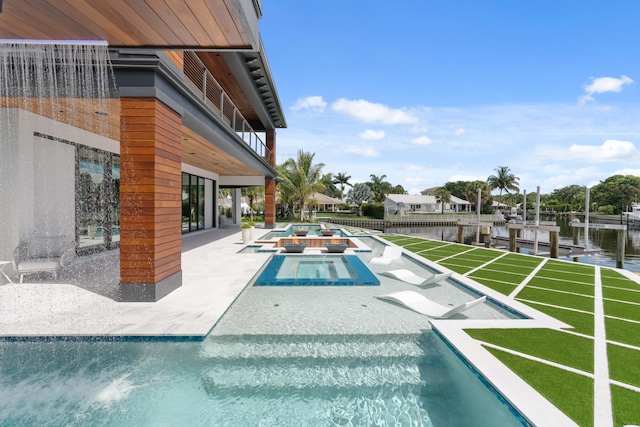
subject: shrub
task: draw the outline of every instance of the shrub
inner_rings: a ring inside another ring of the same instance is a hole
[[[599,214],[608,215],[613,215],[615,212],[615,207],[611,205],[606,205],[602,206],[599,206],[597,210],[598,215]]]
[[[384,203],[364,203],[362,206],[362,211],[364,216],[366,216],[378,219],[384,219]]]

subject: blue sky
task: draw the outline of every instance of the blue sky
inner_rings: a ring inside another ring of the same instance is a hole
[[[315,153],[315,161],[325,163],[324,172],[345,172],[352,177],[352,183],[368,181],[370,174],[386,175],[389,182],[402,185],[410,194],[451,181],[485,179],[499,166],[507,166],[520,178],[521,188],[531,192],[539,185],[543,194],[571,184],[592,186],[616,173],[640,175],[640,25],[640,1],[628,0],[589,1],[401,0],[395,2],[374,0],[264,0],[260,29],[288,127],[277,132],[277,160],[279,164],[301,149]]]

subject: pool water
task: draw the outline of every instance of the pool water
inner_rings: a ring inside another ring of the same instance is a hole
[[[0,418],[2,425],[19,426],[46,425],[65,426],[331,426],[337,425],[356,426],[391,425],[414,426],[516,426],[524,423],[478,379],[435,333],[426,332],[420,335],[328,335],[307,336],[285,335],[210,335],[202,342],[102,342],[76,341],[0,342]]]
[[[269,261],[255,282],[254,286],[378,286],[381,282],[356,255],[274,255]]]

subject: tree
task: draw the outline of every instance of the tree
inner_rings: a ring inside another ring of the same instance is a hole
[[[324,189],[324,185],[320,182],[323,163],[314,164],[313,160],[315,153],[306,152],[302,150],[298,150],[296,159],[290,158],[283,163],[278,169],[278,174],[284,180],[280,183],[281,199],[284,202],[291,203],[292,207],[296,204],[300,206],[300,220],[304,221],[304,213],[309,199],[312,194],[316,192],[320,192]]]
[[[451,194],[447,189],[443,187],[440,187],[436,190],[435,195],[436,201],[441,204],[442,212],[440,213],[444,214],[444,205],[451,202]]]
[[[467,186],[472,183],[468,181],[458,181],[454,182],[447,182],[443,187],[451,193],[451,195],[462,199],[466,199]]]
[[[613,175],[598,184],[591,189],[591,201],[596,202],[601,206],[610,205],[615,207],[616,213],[621,213],[625,211],[627,207],[632,205],[637,199],[640,194],[640,177],[632,175]]]
[[[566,210],[566,205],[569,205],[571,211],[573,211],[576,203],[580,206],[580,202],[584,200],[586,191],[584,187],[579,185],[570,185],[554,190],[550,195],[551,198],[559,201],[564,204]]]
[[[481,198],[480,202],[481,206],[481,209],[491,201],[491,190],[489,186],[486,182],[480,181],[473,181],[468,184],[466,190],[466,194],[465,198],[471,203],[475,210],[477,205],[478,199],[478,189],[481,189]]]
[[[345,172],[346,173],[338,173],[338,174],[334,176],[334,184],[335,184],[339,185],[340,189],[340,199],[343,200],[344,198],[344,190],[345,186],[353,187],[353,185],[348,181],[352,178]]]
[[[408,192],[404,189],[402,185],[395,185],[397,186],[393,187],[390,194],[408,194]]]
[[[264,187],[256,186],[252,187],[242,188],[242,195],[247,197],[249,206],[250,220],[253,221],[254,219],[253,213],[254,211],[254,203],[258,197],[264,195]]]
[[[347,202],[358,205],[359,216],[362,216],[362,204],[374,200],[375,195],[371,189],[368,184],[362,183],[356,183],[349,192],[347,196]]]
[[[511,194],[509,190],[515,192],[519,192],[519,178],[514,175],[511,171],[509,167],[505,166],[500,166],[494,170],[496,171],[496,175],[490,175],[487,180],[487,182],[492,190],[496,189],[496,188],[500,190],[499,196],[502,196],[502,192],[505,191],[509,194]]]
[[[393,187],[389,182],[385,181],[386,175],[377,176],[371,173],[370,178],[371,179],[367,184],[371,190],[374,194],[374,201],[379,202],[383,202],[388,194],[390,194]]]
[[[330,172],[323,175],[320,181],[324,186],[322,193],[330,197],[335,198],[341,197],[340,195],[340,191],[335,185],[335,176]]]

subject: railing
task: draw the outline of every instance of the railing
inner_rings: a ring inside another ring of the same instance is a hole
[[[397,215],[392,213],[385,213],[385,221],[389,221],[395,223],[411,223],[434,224],[451,223],[455,225],[458,220],[472,222],[477,220],[478,216],[474,213],[470,214],[427,214],[407,214],[403,215],[399,213]],[[480,222],[494,222],[503,223],[505,222],[503,214],[480,214]]]
[[[266,160],[270,165],[271,161],[271,152],[253,129],[215,79],[196,55],[194,52],[185,52],[183,69],[186,79],[185,81],[204,103],[219,117],[255,152]]]

